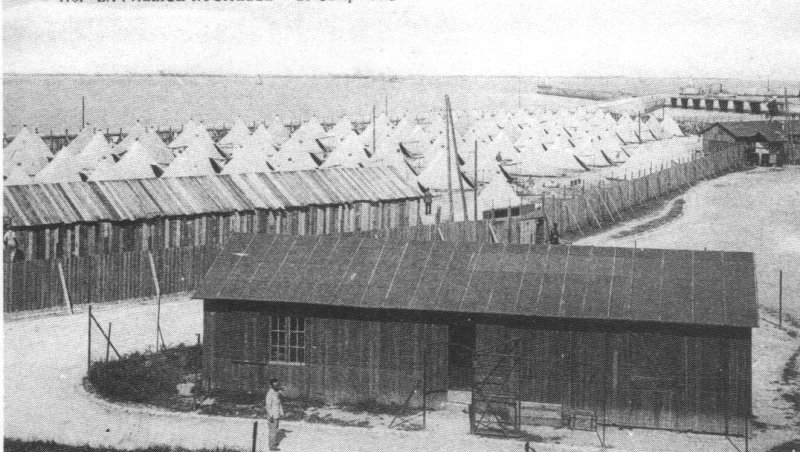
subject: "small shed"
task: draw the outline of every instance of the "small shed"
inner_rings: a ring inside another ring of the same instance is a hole
[[[758,324],[753,253],[574,246],[400,241],[333,235],[312,237],[265,234],[233,234],[193,296],[204,302],[203,380],[208,389],[262,391],[271,377],[281,378],[293,394],[320,397],[331,402],[366,399],[420,405],[422,393],[472,389],[472,404],[479,408],[489,386],[495,388],[490,396],[512,401],[509,416],[517,416],[520,423],[537,422],[521,408],[544,404],[566,411],[589,410],[607,425],[743,435],[751,412],[751,329]]]
[[[701,132],[703,139],[703,151],[707,154],[723,150],[730,149],[732,145],[737,145],[751,163],[765,165],[778,162],[781,160],[784,147],[788,140],[784,124],[776,121],[741,121],[737,122],[716,122]],[[756,152],[756,144],[760,144],[762,148],[769,150],[768,154]]]

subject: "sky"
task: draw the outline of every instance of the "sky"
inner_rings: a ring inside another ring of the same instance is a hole
[[[403,0],[301,1],[241,2],[193,1],[153,3],[85,0],[81,3],[56,0],[3,0],[3,72],[21,73],[155,73],[160,71],[181,73],[314,75],[335,74],[596,76],[673,77],[710,77],[795,80],[800,78],[800,3],[795,0],[753,2],[740,0],[718,1],[540,1]]]

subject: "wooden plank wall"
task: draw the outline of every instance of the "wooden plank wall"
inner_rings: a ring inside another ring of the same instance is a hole
[[[522,401],[560,404],[567,408],[594,410],[602,423],[604,408],[606,424],[613,425],[711,433],[745,434],[745,421],[751,411],[751,342],[749,338],[717,337],[663,333],[617,332],[559,329],[511,328],[494,325],[477,325],[477,348],[485,347],[513,338],[519,339],[522,365],[519,370]]]
[[[269,363],[270,315],[266,312],[242,311],[205,311],[204,369],[206,380],[213,389],[242,390],[255,392],[264,391],[270,378],[279,378],[285,383],[289,395],[321,398],[331,403],[352,402],[363,400],[376,400],[383,403],[403,403],[415,386],[423,377],[423,355],[426,344],[439,344],[436,350],[428,354],[428,388],[446,388],[447,368],[447,355],[446,351],[447,327],[416,322],[398,322],[367,321],[326,317],[305,317],[306,335],[306,364]],[[422,403],[418,394],[411,403],[416,406]]]

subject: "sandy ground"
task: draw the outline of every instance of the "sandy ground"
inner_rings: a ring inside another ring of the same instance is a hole
[[[10,437],[48,439],[71,444],[110,445],[125,448],[162,444],[196,447],[226,446],[249,450],[252,420],[165,412],[153,408],[111,405],[85,392],[81,382],[86,370],[87,338],[87,314],[80,311],[73,315],[29,314],[5,319],[4,435]],[[633,245],[648,247],[743,250],[756,251],[759,296],[762,304],[774,305],[777,297],[777,269],[784,268],[784,302],[787,310],[799,315],[800,253],[800,167],[788,167],[779,172],[760,169],[703,182],[685,194],[685,215],[655,230],[617,240],[609,238],[631,223],[580,242],[607,245]],[[522,451],[520,440],[485,439],[468,434],[467,414],[447,410],[431,413],[427,431],[411,432],[290,422],[283,423],[289,432],[281,447],[285,451],[402,451],[413,450]],[[797,417],[780,397],[778,381],[785,362],[800,343],[770,324],[776,318],[762,311],[762,326],[754,331],[754,410],[758,420],[769,425],[766,431],[756,431],[752,450],[766,450],[773,445],[800,435]],[[94,312],[101,324],[113,323],[112,338],[121,354],[154,346],[156,307],[152,302],[124,302],[112,305],[96,306]],[[730,451],[737,450],[722,437],[641,430],[607,429],[607,442],[616,450]],[[202,329],[202,303],[183,295],[166,299],[162,306],[162,326],[167,343],[193,343]],[[533,445],[539,451],[601,450],[595,434],[542,427],[532,430],[553,442]],[[105,355],[105,347],[95,329],[92,355],[97,360]],[[259,444],[264,451],[265,437],[262,433]],[[732,440],[742,449],[742,439]]]

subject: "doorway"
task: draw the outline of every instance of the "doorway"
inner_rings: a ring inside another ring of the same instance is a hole
[[[448,333],[448,389],[453,390],[471,390],[474,375],[473,362],[473,353],[475,348],[476,334],[476,325],[468,320],[454,323],[449,326]]]

